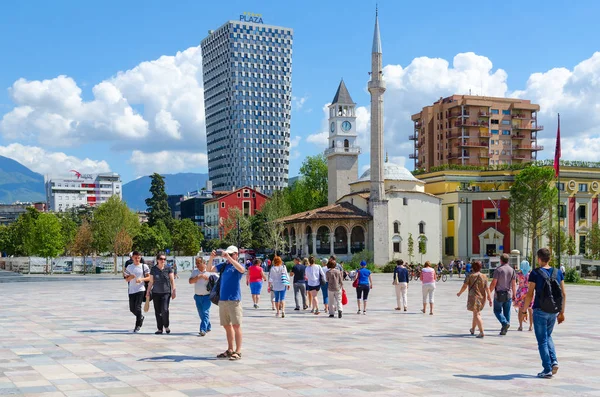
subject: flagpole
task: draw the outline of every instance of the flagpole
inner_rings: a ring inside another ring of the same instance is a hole
[[[557,171],[557,182],[558,192],[557,197],[558,195],[557,212],[557,232],[558,230],[557,239],[558,261],[557,266],[560,270],[561,264],[561,245],[560,236],[561,232],[560,221],[560,210],[561,200],[560,193],[561,195],[560,184],[560,154],[557,159],[554,160],[559,162],[556,169]],[[560,131],[560,114],[558,114],[558,131]],[[556,138],[560,140],[560,136]],[[561,145],[558,142],[557,145]]]

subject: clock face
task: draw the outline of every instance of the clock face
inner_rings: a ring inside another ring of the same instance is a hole
[[[335,124],[336,123],[332,122],[330,128],[331,132],[334,132],[335,128]]]
[[[341,126],[343,131],[349,131],[351,128],[351,123],[348,121],[344,121]]]

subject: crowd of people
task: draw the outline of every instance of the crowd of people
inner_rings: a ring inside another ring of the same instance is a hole
[[[347,273],[334,256],[320,262],[313,257],[295,258],[290,273],[280,256],[275,256],[268,267],[258,258],[246,266],[238,261],[238,248],[230,245],[226,250],[212,251],[207,262],[199,256],[195,261],[196,268],[190,274],[189,283],[194,285],[194,298],[200,320],[199,335],[204,336],[211,331],[210,309],[213,302],[218,304],[220,325],[226,330],[227,349],[216,357],[238,361],[242,356],[242,330],[241,281],[246,275],[246,284],[250,289],[254,308],[258,310],[263,284],[267,284],[276,318],[285,318],[285,304],[286,292],[293,288],[295,311],[308,310],[315,315],[320,315],[318,295],[321,291],[323,310],[332,318],[342,318],[344,305],[348,302],[343,280],[350,279],[356,291],[358,314],[366,315],[368,296],[373,287],[373,279],[366,262],[362,261],[359,270]],[[465,279],[458,293],[458,297],[468,290],[467,310],[473,313],[469,333],[483,339],[485,334],[481,313],[488,302],[501,326],[500,335],[506,335],[510,327],[512,306],[518,311],[519,331],[523,331],[523,323],[529,321],[529,331],[534,330],[543,367],[537,377],[548,378],[557,373],[559,366],[552,337],[553,325],[563,323],[566,300],[563,271],[549,266],[550,251],[543,247],[537,253],[538,267],[532,271],[529,262],[522,261],[517,271],[509,265],[509,255],[503,254],[500,258],[501,265],[494,270],[491,282],[482,272],[482,263],[478,261],[464,265],[458,265],[458,275],[465,269]],[[157,255],[157,264],[150,269],[141,259],[138,251],[132,253],[131,261],[124,270],[124,278],[128,282],[129,306],[136,319],[133,332],[138,332],[143,324],[142,302],[145,302],[144,311],[149,311],[149,302],[153,300],[157,327],[156,334],[169,333],[169,301],[177,297],[173,268],[165,266],[165,255]],[[422,296],[422,313],[433,315],[437,272],[428,260],[419,271]],[[395,310],[408,311],[409,270],[403,260],[398,260],[393,273],[393,282],[397,303]],[[223,257],[223,262],[213,265],[217,256]]]

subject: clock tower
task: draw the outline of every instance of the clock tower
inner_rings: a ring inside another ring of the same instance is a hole
[[[358,157],[361,149],[357,146],[356,115],[355,111],[356,105],[351,98],[343,80],[340,83],[332,103],[329,107],[329,121],[328,126],[329,130],[328,143],[328,148],[324,151],[328,161],[328,204],[332,204],[342,197],[350,192],[350,183],[355,182],[358,178]]]

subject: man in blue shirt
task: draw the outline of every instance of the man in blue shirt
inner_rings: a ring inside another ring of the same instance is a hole
[[[550,378],[557,373],[559,366],[552,337],[552,332],[557,319],[560,325],[565,319],[564,314],[566,302],[566,295],[564,283],[564,275],[559,269],[555,269],[549,266],[550,257],[550,253],[547,248],[543,248],[537,251],[537,260],[539,267],[533,271],[529,273],[529,280],[528,291],[520,313],[527,319],[527,310],[535,296],[533,307],[533,324],[538,346],[539,353],[542,361],[543,369],[537,376],[541,378]],[[550,279],[555,271],[556,273],[556,280],[560,285],[562,299],[562,303],[555,312],[548,312],[543,310],[541,301],[547,298],[548,291],[544,293],[544,289],[546,282],[546,276]]]
[[[394,271],[394,279],[393,284],[395,287],[397,302],[397,306],[394,310],[402,310],[407,311],[407,292],[409,280],[409,276],[408,269],[404,265],[404,261],[401,259],[397,261],[397,265]]]
[[[215,251],[211,252],[208,266],[212,272],[218,272],[220,275],[220,290],[219,309],[220,323],[224,328],[226,332],[228,347],[226,351],[218,355],[217,358],[227,358],[231,360],[241,360],[242,334],[241,326],[242,322],[241,291],[240,282],[245,272],[244,265],[238,262],[238,248],[234,246],[230,246],[220,255],[227,261],[213,267],[213,260],[217,255]],[[234,351],[234,338],[236,347]]]

